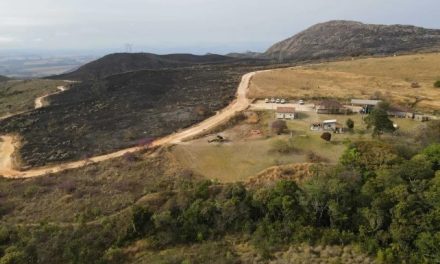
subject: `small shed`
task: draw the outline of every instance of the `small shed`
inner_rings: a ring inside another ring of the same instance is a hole
[[[376,106],[381,102],[383,101],[379,100],[375,100],[359,99],[352,99],[351,102],[352,105],[355,106]]]
[[[387,109],[387,113],[390,117],[403,118],[413,118],[414,114],[411,110],[400,106],[390,106],[388,110]]]
[[[332,131],[336,129],[337,125],[338,124],[336,119],[334,120],[326,120],[322,122],[323,124],[323,129],[326,130],[332,130]]]
[[[351,105],[354,106],[358,106],[363,108],[363,113],[370,113],[378,104],[382,102],[381,100],[377,100],[359,99],[352,99],[351,101]]]
[[[337,120],[326,120],[322,122],[311,123],[310,130],[315,131],[331,131],[335,133],[344,133],[344,129],[342,124],[338,123]]]
[[[283,119],[292,120],[296,119],[297,115],[296,114],[296,109],[293,107],[277,107],[276,114],[276,118],[279,119]]]

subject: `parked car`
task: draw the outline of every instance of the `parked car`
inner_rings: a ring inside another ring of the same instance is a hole
[[[273,98],[271,98],[270,102],[273,103],[275,103],[277,101]]]
[[[270,101],[267,97],[265,100],[265,103],[269,103]]]
[[[299,102],[297,102],[301,105],[304,105],[305,104],[303,100],[299,100]]]
[[[285,99],[281,99],[281,104],[285,104],[286,102],[286,100]]]
[[[276,99],[276,103],[278,104],[282,101],[280,99]]]

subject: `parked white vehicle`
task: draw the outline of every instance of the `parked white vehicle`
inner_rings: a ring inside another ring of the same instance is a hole
[[[281,99],[281,104],[285,104],[286,102],[286,100],[285,99]]]
[[[297,102],[301,105],[304,105],[305,104],[303,100],[299,100],[299,102]]]
[[[280,99],[276,99],[276,103],[278,104],[282,101]]]
[[[273,103],[275,103],[277,101],[273,98],[271,98],[270,102]]]
[[[270,101],[267,97],[265,100],[265,103],[269,103]]]

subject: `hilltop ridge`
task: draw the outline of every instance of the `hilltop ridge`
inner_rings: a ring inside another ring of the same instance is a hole
[[[246,61],[249,59],[241,59],[215,54],[198,55],[188,54],[176,54],[160,55],[149,53],[113,53],[105,56],[99,59],[84,65],[74,71],[60,75],[49,77],[55,79],[82,80],[101,79],[113,75],[133,71],[149,69],[151,70],[162,69],[170,69],[200,65],[211,64],[220,64],[225,63],[232,64]]]
[[[297,34],[292,37],[275,44],[266,51],[263,55],[268,58],[286,60],[303,60],[365,55],[385,55],[400,52],[410,52],[428,49],[440,49],[440,30],[430,29],[405,25],[384,25],[366,24],[354,21],[335,20],[323,23],[317,24]]]

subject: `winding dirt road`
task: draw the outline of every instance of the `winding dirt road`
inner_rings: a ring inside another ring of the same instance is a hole
[[[59,86],[56,88],[60,91],[52,93],[44,95],[44,96],[39,97],[35,99],[35,109],[38,109],[44,107],[44,102],[43,104],[44,99],[50,96],[61,93],[67,90],[65,86]]]
[[[51,173],[61,172],[61,171],[83,167],[91,162],[94,163],[103,161],[123,156],[124,154],[139,151],[143,149],[143,147],[135,147],[122,150],[109,154],[93,157],[87,160],[76,161],[48,167],[31,169],[27,171],[22,171],[14,170],[11,156],[12,156],[14,149],[13,138],[9,136],[3,136],[4,142],[0,142],[0,173],[3,177],[10,178],[26,178],[42,176]],[[246,109],[250,106],[250,101],[247,97],[248,90],[252,77],[259,72],[253,72],[244,75],[238,87],[235,100],[227,107],[222,110],[216,115],[209,118],[196,125],[189,128],[157,140],[152,143],[152,146],[160,146],[168,144],[176,144],[180,143],[186,139],[196,136],[221,124],[237,113]],[[4,161],[1,161],[1,156],[5,156]],[[3,147],[6,151],[3,153]],[[7,157],[9,152],[9,160]],[[10,151],[12,145],[12,152]]]

